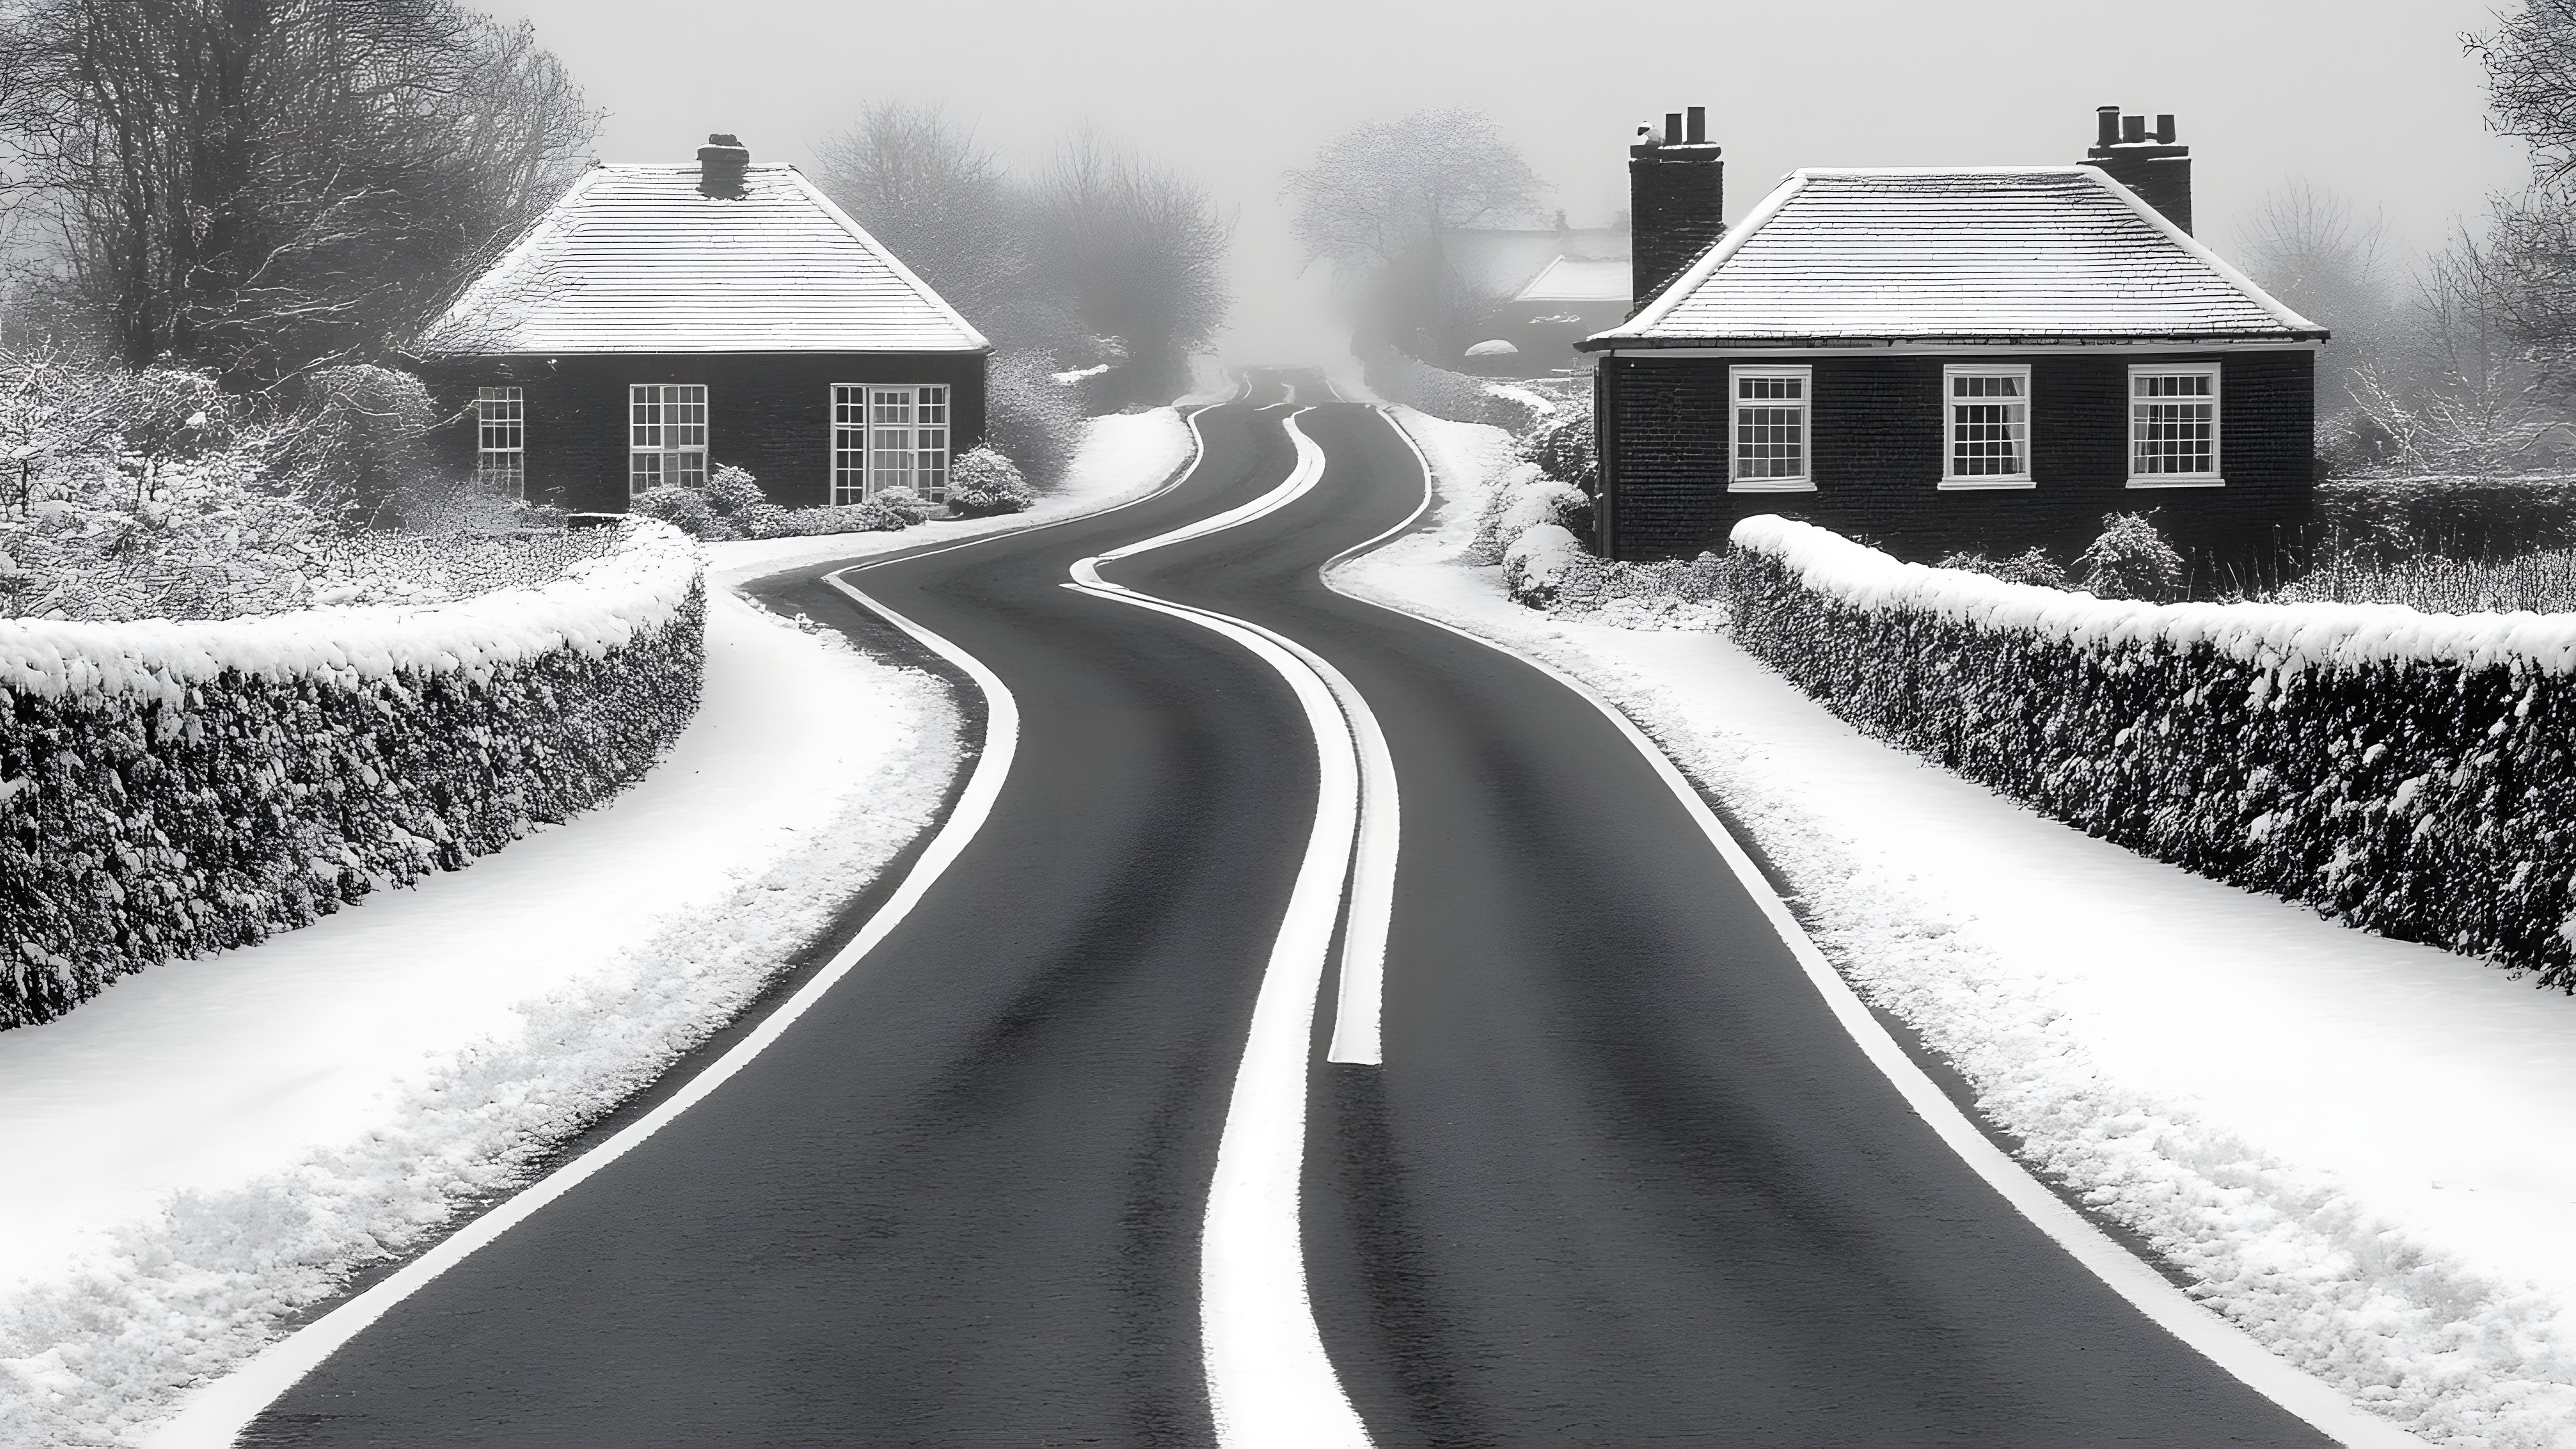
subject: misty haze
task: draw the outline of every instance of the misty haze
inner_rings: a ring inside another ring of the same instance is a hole
[[[2576,215],[2576,0],[1809,7],[832,5],[796,0],[0,0],[0,1449],[304,1446],[1461,1445],[2576,1446]]]

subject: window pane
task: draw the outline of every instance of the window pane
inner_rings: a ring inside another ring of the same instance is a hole
[[[1804,477],[1803,448],[1804,408],[1747,406],[1736,410],[1737,475],[1739,479],[1777,479]]]
[[[630,493],[639,494],[661,483],[663,454],[657,451],[639,452],[631,454]]]

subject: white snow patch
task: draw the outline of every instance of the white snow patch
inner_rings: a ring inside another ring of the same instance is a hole
[[[2476,1446],[2576,1446],[2576,1154],[2565,1150],[2576,1115],[2576,1003],[2434,948],[2364,934],[2097,841],[1857,732],[1715,634],[1552,619],[1506,602],[1496,569],[1462,564],[1486,483],[1509,465],[1500,432],[1406,413],[1401,416],[1440,474],[1440,526],[1343,568],[1336,583],[1545,657],[1616,700],[1728,806],[1794,887],[1810,931],[1862,994],[1909,1023],[1971,1080],[1985,1115],[2025,1142],[2024,1158],[2143,1236],[2195,1280],[2194,1293],[2295,1364],[2429,1440]],[[2487,630],[2533,647],[2525,621],[2489,620],[2449,633],[2346,613],[2267,633],[2263,643],[2314,657],[2387,647],[2476,650],[2496,642],[2459,637]],[[2089,627],[2171,627],[2189,615],[2107,603]],[[2005,592],[1961,607],[2022,606]]]

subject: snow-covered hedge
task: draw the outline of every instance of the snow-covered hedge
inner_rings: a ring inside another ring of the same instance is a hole
[[[0,1028],[52,1019],[99,991],[115,977],[176,957],[255,941],[436,869],[456,869],[545,823],[602,803],[641,775],[694,715],[701,687],[705,601],[697,546],[666,525],[635,522],[611,553],[574,564],[554,583],[428,607],[358,606],[225,621],[119,623],[0,619]]]
[[[1764,515],[1738,524],[1727,559],[1730,616],[1739,643],[1841,715],[2094,834],[2210,876],[2301,901],[2348,923],[2538,972],[2541,984],[2576,991],[2569,936],[2576,914],[2576,615],[2432,615],[2393,605],[2138,604],[1904,563],[1813,526]]]

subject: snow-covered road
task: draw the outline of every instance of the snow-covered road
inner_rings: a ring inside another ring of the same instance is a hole
[[[1542,616],[1505,600],[1498,573],[1458,562],[1488,480],[1508,464],[1502,433],[1405,414],[1442,477],[1442,524],[1341,572],[1344,586],[1488,635],[1569,669],[1617,700],[1730,807],[1792,883],[1813,932],[1872,1001],[1909,1023],[1973,1081],[1988,1116],[2026,1139],[2030,1157],[2149,1240],[2199,1282],[2196,1291],[2290,1358],[2437,1441],[2502,1445],[2576,1445],[2576,1153],[2576,1002],[2441,950],[2364,934],[2095,840],[1856,731],[1706,629],[1638,629]]]

